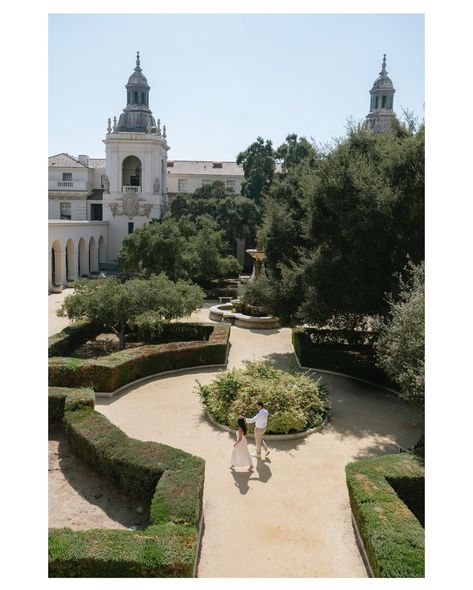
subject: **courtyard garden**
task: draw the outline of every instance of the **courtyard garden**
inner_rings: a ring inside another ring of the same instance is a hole
[[[352,128],[343,142],[325,151],[292,134],[277,150],[261,137],[237,157],[246,174],[241,197],[233,195],[219,182],[201,188],[192,196],[178,195],[165,215],[126,237],[120,254],[121,274],[115,278],[79,282],[59,311],[74,323],[49,339],[50,419],[61,431],[72,453],[127,498],[135,498],[143,509],[143,520],[132,530],[51,528],[50,533],[50,575],[56,577],[232,577],[251,576],[290,577],[423,577],[424,569],[423,460],[411,451],[423,433],[424,363],[423,130],[400,126],[393,134],[376,136]],[[266,259],[236,308],[271,314],[279,323],[272,329],[244,329],[209,320],[203,301],[221,289],[234,289],[241,267],[231,253],[231,240],[244,238],[253,246],[258,233]],[[289,435],[274,441],[270,460],[257,459],[254,474],[230,474],[228,470],[233,436],[217,425],[236,430],[238,415],[254,416],[256,400],[262,400],[269,412],[267,435]],[[244,521],[257,525],[245,528],[247,542],[242,549],[234,535]],[[256,548],[254,557],[247,558],[247,543]],[[288,436],[319,430],[299,440]]]

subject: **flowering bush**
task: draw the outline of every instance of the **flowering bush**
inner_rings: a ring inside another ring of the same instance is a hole
[[[205,386],[198,384],[197,389],[205,406],[216,421],[236,429],[238,415],[250,417],[256,415],[255,402],[261,400],[269,412],[267,433],[277,434],[298,432],[318,426],[322,423],[330,408],[327,389],[320,379],[314,380],[305,374],[283,371],[266,362],[247,363],[245,368],[241,370],[233,369],[220,374],[210,385]]]

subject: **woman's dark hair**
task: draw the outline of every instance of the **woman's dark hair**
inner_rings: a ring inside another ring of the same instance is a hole
[[[245,436],[246,436],[247,432],[247,426],[245,421],[244,418],[239,418],[238,421],[238,425],[242,430]]]

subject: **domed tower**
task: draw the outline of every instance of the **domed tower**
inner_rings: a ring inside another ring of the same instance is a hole
[[[166,136],[166,127],[161,128],[160,120],[156,121],[149,106],[149,95],[150,87],[141,69],[139,52],[137,52],[136,65],[126,85],[127,103],[117,122],[116,117],[108,120],[107,134],[104,142],[106,146],[106,175],[104,184],[103,207],[104,220],[109,221],[109,263],[117,263],[119,250],[124,237],[139,227],[160,216],[162,207],[167,198],[166,179],[168,146]]]
[[[370,91],[371,98],[370,105],[370,111],[366,118],[366,126],[368,130],[379,133],[382,132],[388,132],[392,129],[394,121],[396,120],[396,115],[393,109],[393,100],[395,89],[386,69],[386,54],[383,55],[382,68]]]
[[[149,93],[150,87],[145,76],[143,74],[140,65],[140,61],[139,52],[137,52],[136,64],[135,68],[126,85],[127,93],[127,105],[123,112],[120,116],[117,127],[118,132],[129,131],[146,132],[157,126],[149,106]]]

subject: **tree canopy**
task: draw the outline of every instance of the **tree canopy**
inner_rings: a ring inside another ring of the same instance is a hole
[[[244,173],[245,179],[242,184],[242,195],[249,198],[259,205],[270,186],[274,177],[276,168],[275,159],[275,154],[270,140],[264,141],[263,137],[258,137],[247,149],[237,155],[237,164],[242,165]]]
[[[192,194],[179,194],[175,196],[170,205],[170,212],[173,218],[178,220],[185,217],[194,222],[198,222],[203,216],[209,216],[215,221],[218,229],[224,232],[224,239],[231,245],[234,240],[243,238],[250,241],[254,240],[256,232],[257,218],[257,209],[254,201],[246,197],[234,194],[233,189],[226,187],[222,181],[215,181],[198,189]]]
[[[147,276],[164,272],[171,280],[190,279],[198,282],[240,272],[241,266],[233,256],[227,255],[228,245],[224,238],[224,232],[218,229],[216,222],[207,215],[202,215],[194,222],[186,215],[179,219],[168,216],[137,229],[124,240],[119,254],[120,268],[127,273],[140,273]]]
[[[415,264],[424,259],[424,126],[417,131],[401,126],[392,134],[374,134],[355,128],[328,153],[318,153],[293,136],[288,136],[287,146],[277,152],[288,159],[287,165],[283,160],[284,174],[278,175],[267,190],[261,232],[267,254],[268,293],[272,293],[268,310],[290,323],[320,324],[330,322],[341,323],[352,327],[369,316],[387,312],[388,308],[384,295],[395,287],[394,275],[404,267],[408,256]]]
[[[91,280],[81,281],[77,283],[73,294],[66,297],[61,307],[58,311],[58,315],[76,319],[86,318],[97,321],[106,325],[120,338],[120,349],[125,347],[125,331],[127,327],[140,322],[144,317],[148,323],[153,322],[155,328],[164,322],[190,315],[195,310],[201,307],[204,295],[201,288],[182,280],[175,282],[171,281],[165,274],[153,275],[148,279],[135,279],[123,282],[115,278],[110,278],[103,280]]]

